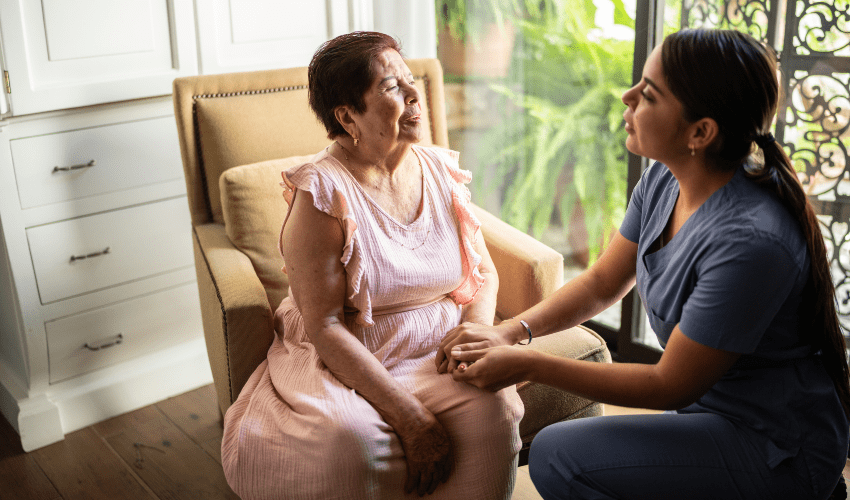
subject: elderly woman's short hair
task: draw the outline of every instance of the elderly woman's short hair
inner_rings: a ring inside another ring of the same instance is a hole
[[[372,63],[382,53],[389,48],[401,54],[401,48],[399,42],[391,36],[377,32],[352,32],[337,37],[322,44],[314,55],[308,67],[308,83],[309,105],[327,130],[330,139],[348,134],[335,117],[334,109],[342,105],[349,105],[358,113],[365,112],[366,106],[364,97],[376,76]]]

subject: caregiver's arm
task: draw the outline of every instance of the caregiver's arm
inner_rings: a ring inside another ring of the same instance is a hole
[[[739,354],[707,347],[688,338],[677,326],[671,335],[660,361],[654,365],[627,363],[599,363],[558,357],[517,346],[457,352],[466,346],[458,346],[452,356],[462,361],[473,362],[470,368],[454,370],[453,378],[493,391],[526,380],[553,386],[592,400],[613,405],[664,410],[679,409],[691,404],[708,391],[735,362],[739,358]]]
[[[451,350],[462,344],[465,350],[479,349],[501,345],[512,345],[528,339],[527,331],[519,322],[520,318],[528,324],[534,336],[538,337],[569,328],[588,320],[622,298],[634,286],[637,251],[637,244],[628,240],[618,232],[595,264],[541,302],[513,319],[509,319],[494,327],[465,323],[448,332],[441,344],[436,360],[439,371],[443,372],[457,363],[446,363],[445,358],[451,359]]]
[[[451,444],[448,434],[432,413],[415,397],[395,380],[371,352],[351,334],[344,322],[344,299],[346,288],[346,274],[340,259],[344,242],[344,236],[338,220],[314,208],[311,193],[298,189],[284,230],[282,245],[294,300],[303,317],[306,333],[326,366],[342,383],[354,390],[372,404],[385,420],[399,434],[408,464],[408,479],[405,490],[417,489],[419,493],[433,492],[437,485],[448,478],[451,468]]]
[[[617,232],[609,245],[596,262],[592,266],[564,285],[550,296],[528,310],[518,315],[516,319],[502,323],[512,331],[511,338],[516,342],[527,339],[527,332],[518,320],[522,319],[528,324],[534,336],[542,336],[578,325],[592,318],[623,298],[632,288],[635,283],[637,252],[637,244],[630,241]]]
[[[615,363],[605,364],[561,358],[518,347],[482,350],[473,343],[455,345],[452,355],[456,360],[476,362],[461,372],[454,371],[454,378],[493,390],[525,380],[542,383],[563,389],[593,400],[616,405],[657,409],[677,409],[688,405],[706,392],[738,360],[738,354],[707,347],[687,338],[677,326],[671,335],[661,359],[657,365]],[[637,254],[637,245],[618,233],[602,256],[591,268],[569,282],[547,299],[518,316],[527,322],[536,336],[563,330],[591,318],[623,297],[634,285]],[[507,322],[514,340],[522,340],[526,335],[525,329],[517,321]]]

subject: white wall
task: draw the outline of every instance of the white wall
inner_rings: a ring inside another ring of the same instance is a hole
[[[374,30],[389,34],[399,39],[402,43],[402,48],[407,58],[436,58],[436,32],[435,5],[433,0],[372,0],[374,15]]]

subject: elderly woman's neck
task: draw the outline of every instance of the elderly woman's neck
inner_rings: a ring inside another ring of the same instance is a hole
[[[341,155],[345,166],[351,170],[371,171],[392,177],[397,174],[406,163],[412,151],[412,144],[400,144],[388,149],[384,149],[368,146],[361,142],[358,146],[354,146],[353,141],[349,138],[338,138],[330,150],[339,160]]]

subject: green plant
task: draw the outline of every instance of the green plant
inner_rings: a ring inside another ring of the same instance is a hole
[[[594,19],[596,7],[591,0],[546,0],[526,7],[526,18],[517,20],[523,42],[515,52],[510,75],[505,83],[490,86],[504,98],[504,113],[498,125],[487,132],[482,144],[479,168],[496,168],[495,174],[476,186],[483,197],[493,188],[505,191],[501,215],[507,222],[539,238],[555,219],[567,232],[576,207],[582,209],[590,262],[594,260],[623,219],[626,205],[627,171],[621,95],[631,85],[633,42],[607,39],[597,34]],[[615,23],[633,27],[633,20],[620,0],[614,0]]]
[[[520,13],[524,4],[524,0],[437,0],[435,3],[438,32],[444,26],[453,38],[463,42],[470,41],[474,43],[478,42],[485,31],[487,26],[493,23],[501,26],[506,20],[513,19]]]

